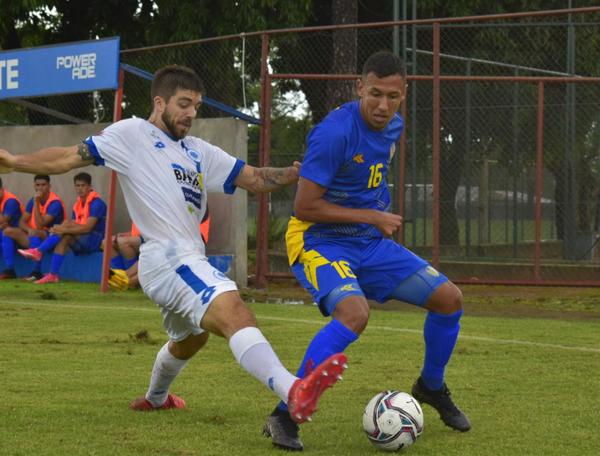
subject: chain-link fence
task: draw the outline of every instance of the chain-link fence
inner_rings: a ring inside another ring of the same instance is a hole
[[[556,12],[521,13],[514,15],[307,28],[254,33],[122,51],[121,62],[151,73],[164,65],[175,63],[193,67],[205,81],[207,96],[263,121],[249,128],[249,162],[254,165],[286,166],[303,157],[306,135],[332,108],[355,97],[354,82],[365,59],[376,50],[389,49],[404,57],[408,71],[408,96],[402,108],[407,126],[388,178],[394,209],[404,215],[404,225],[396,237],[400,242],[437,265],[455,281],[478,282],[600,284],[600,260],[597,254],[600,208],[600,110],[596,101],[600,92],[600,68],[600,7]],[[263,197],[249,196],[249,212],[255,223],[249,234],[249,245],[256,248],[256,282],[262,286],[267,278],[290,277],[283,240],[287,221],[293,210],[294,187]],[[114,94],[100,92],[26,101],[52,110],[44,113],[20,103],[0,102],[0,124],[33,124],[111,120]],[[147,116],[151,109],[149,80],[126,76],[123,94],[123,116]],[[205,103],[200,114],[204,117],[224,116],[223,111]]]
[[[472,18],[468,21],[426,21],[371,25],[366,27],[314,29],[270,36],[270,52],[294,57],[283,61],[272,59],[270,79],[275,94],[285,86],[296,87],[302,95],[295,98],[301,108],[292,115],[281,116],[274,110],[271,126],[270,163],[282,166],[302,155],[304,143],[294,143],[294,149],[279,139],[292,124],[299,131],[306,131],[335,106],[352,98],[348,83],[360,73],[360,64],[376,49],[394,50],[404,57],[408,68],[408,97],[403,108],[407,124],[400,155],[387,180],[394,197],[394,209],[401,211],[405,221],[398,240],[442,269],[456,282],[600,284],[600,259],[597,254],[599,206],[600,111],[594,102],[600,93],[598,56],[598,10],[589,9],[573,14]],[[280,233],[271,233],[270,244],[257,268],[258,279],[288,276],[282,242],[285,221],[291,214],[294,202],[287,192],[269,196],[270,226],[281,227]],[[339,59],[338,46],[354,46],[354,51],[345,51]],[[273,107],[281,102],[273,96]]]

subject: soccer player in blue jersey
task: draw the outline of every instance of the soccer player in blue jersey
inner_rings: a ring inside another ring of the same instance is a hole
[[[358,338],[367,325],[369,317],[368,298],[380,302],[395,299],[423,307],[427,312],[424,328],[425,356],[423,368],[412,389],[415,398],[434,407],[446,425],[463,432],[470,429],[469,419],[453,402],[444,380],[445,370],[457,340],[462,309],[462,294],[456,286],[424,260],[389,238],[402,224],[402,216],[388,212],[390,197],[386,182],[389,166],[404,126],[403,119],[396,113],[406,95],[406,76],[404,62],[391,52],[378,52],[368,57],[356,86],[359,100],[347,103],[332,112],[310,132],[294,205],[294,214],[289,223],[286,238],[290,266],[298,280],[312,295],[322,314],[332,319],[314,337],[307,350],[297,375],[301,377],[333,353],[341,352]],[[284,404],[280,403],[267,419],[263,432],[272,438],[273,444],[288,450],[303,450],[303,445],[298,434],[298,427],[291,420]]]
[[[7,226],[3,232],[3,254],[8,274],[7,278],[11,278],[11,271],[14,275],[14,257],[16,247],[31,248],[38,247],[47,237],[50,229],[54,226],[62,223],[66,215],[65,207],[62,199],[51,190],[50,176],[45,174],[34,175],[34,186],[35,194],[28,202],[22,214],[17,226]],[[35,261],[30,275],[24,279],[28,281],[36,281],[42,278],[41,271],[41,261]]]
[[[37,262],[41,261],[43,253],[52,251],[50,270],[47,274],[35,282],[36,284],[59,283],[59,273],[68,247],[77,255],[100,251],[100,247],[104,234],[107,206],[98,193],[92,189],[92,176],[84,171],[74,175],[74,183],[77,199],[73,207],[71,220],[66,220],[50,229],[50,235],[37,247],[26,249],[18,249],[19,254]]]

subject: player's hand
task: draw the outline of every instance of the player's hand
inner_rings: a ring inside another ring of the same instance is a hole
[[[300,162],[296,161],[294,161],[292,166],[284,169],[284,177],[285,181],[289,184],[295,183],[298,181],[301,164]]]
[[[64,234],[65,232],[65,226],[61,225],[55,225],[49,229],[50,233],[55,234]]]
[[[0,173],[9,173],[13,171],[15,166],[16,157],[11,154],[6,150],[0,148]]]
[[[129,287],[129,279],[127,275],[125,270],[121,269],[109,269],[109,276],[108,283],[110,288],[117,291],[126,291]]]
[[[374,217],[373,225],[377,228],[387,237],[391,236],[395,231],[401,227],[403,220],[402,216],[395,214],[387,212],[377,211],[373,211],[376,213]]]

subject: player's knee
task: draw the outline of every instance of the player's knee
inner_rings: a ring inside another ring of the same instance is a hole
[[[10,238],[14,238],[17,236],[18,228],[12,227],[6,227],[2,232],[4,237],[5,236]]]
[[[367,300],[361,297],[356,296],[342,301],[337,305],[333,315],[333,317],[339,321],[345,326],[356,334],[361,334],[367,326],[370,314],[370,310]]]
[[[456,285],[449,281],[448,281],[437,289],[433,294],[425,307],[429,310],[443,314],[453,314],[463,309],[463,298],[461,290]]]
[[[227,292],[220,295],[212,301],[209,308],[202,319],[201,327],[206,330],[226,338],[230,338],[233,334],[243,328],[251,326],[258,326],[254,315],[241,298],[237,292]]]

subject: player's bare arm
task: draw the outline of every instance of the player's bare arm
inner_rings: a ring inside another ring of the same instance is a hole
[[[41,230],[47,225],[48,221],[43,218],[41,211],[41,195],[37,190],[34,197],[34,201],[32,209],[32,215],[34,216],[35,224],[35,228]]]
[[[55,226],[49,230],[50,232],[58,234],[64,234],[81,235],[91,233],[98,221],[98,217],[89,217],[85,224],[80,224],[76,223],[71,220],[65,222],[59,226]]]
[[[61,174],[73,169],[89,165],[93,163],[93,157],[86,143],[83,143],[75,146],[65,147],[51,147],[27,154],[14,155],[5,150],[0,149],[0,172],[6,173],[14,171],[35,174]]]
[[[29,231],[29,221],[31,217],[30,213],[25,212],[21,217],[18,224],[19,228],[24,231],[27,232]]]
[[[273,192],[281,188],[297,182],[300,166],[300,162],[294,162],[293,166],[281,168],[269,167],[263,167],[259,168],[248,165],[244,165],[243,169],[235,180],[235,185],[248,191],[255,193]]]
[[[403,218],[399,215],[371,209],[358,209],[345,207],[328,202],[323,197],[327,189],[309,180],[301,177],[298,183],[298,188],[294,204],[294,211],[297,218],[304,221],[322,223],[367,223],[376,226],[385,236],[389,236],[401,226]]]

